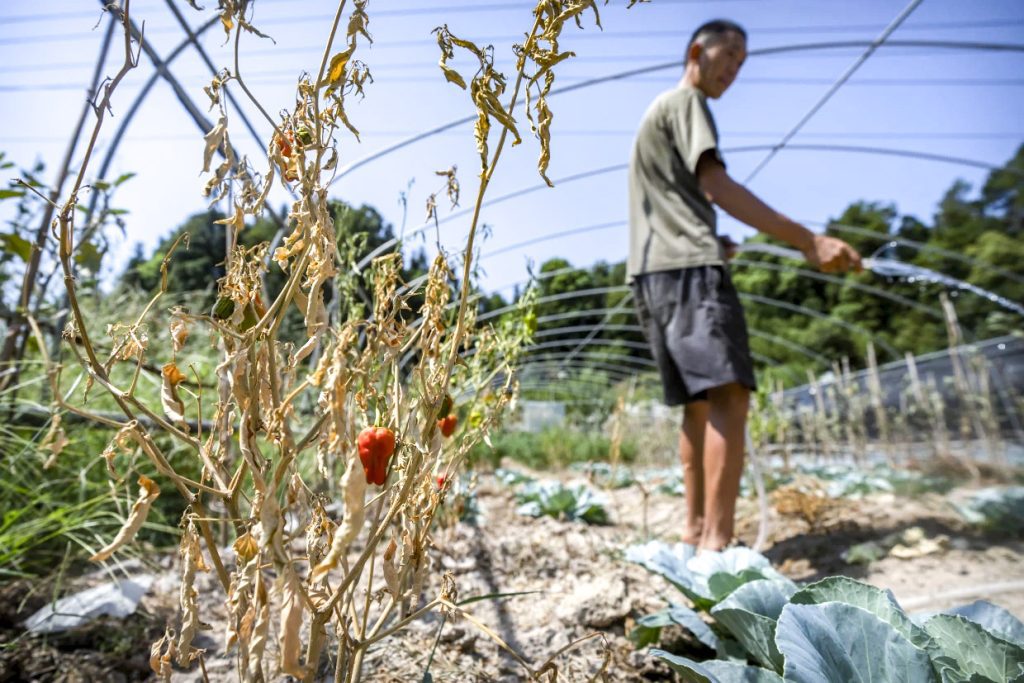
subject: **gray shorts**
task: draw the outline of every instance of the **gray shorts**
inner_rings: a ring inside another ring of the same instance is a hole
[[[659,369],[664,391],[664,402],[668,405],[677,405],[707,399],[707,389],[736,382],[751,389],[756,388],[747,330],[742,307],[727,270],[722,266],[699,266],[688,268],[637,275],[633,287],[637,314]]]

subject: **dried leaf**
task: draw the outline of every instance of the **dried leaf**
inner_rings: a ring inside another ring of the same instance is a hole
[[[112,357],[119,360],[142,359],[144,352],[148,345],[148,336],[144,325],[127,325],[122,323],[108,324],[107,333],[111,338],[114,348]]]
[[[327,161],[322,168],[322,170],[327,171],[333,170],[337,166],[338,158],[337,148],[331,148],[331,154]]]
[[[135,439],[137,422],[133,420],[121,428],[112,440],[108,444],[100,456],[105,459],[108,472],[113,479],[119,479],[120,477],[114,468],[113,462],[118,452],[126,449],[129,439]]]
[[[226,9],[221,13],[220,18],[221,22],[226,34],[230,37],[230,33],[234,26],[233,18],[232,18],[230,9]]]
[[[383,555],[382,569],[386,585],[396,604],[401,603],[401,589],[399,579],[399,571],[395,559],[397,548],[396,541],[392,538]]]
[[[185,406],[178,394],[176,386],[186,378],[172,361],[163,366],[162,372],[161,403],[165,414],[173,423],[185,424],[184,414]]]
[[[551,156],[550,151],[550,127],[553,117],[553,115],[543,96],[537,103],[537,123],[535,128],[541,144],[541,153],[538,162],[538,171],[541,176],[549,187],[554,187],[553,183],[546,174],[549,166]]]
[[[40,445],[51,452],[43,466],[43,470],[48,470],[55,464],[58,457],[69,441],[61,424],[61,418],[60,414],[54,414],[52,418],[49,430]]]
[[[132,540],[145,521],[151,505],[160,494],[159,488],[155,482],[141,474],[138,479],[139,493],[127,520],[113,540],[105,547],[89,558],[92,561],[102,561],[108,559],[114,551]]]
[[[237,233],[242,231],[245,227],[243,207],[236,202],[234,206],[234,212],[232,216],[214,221],[215,224],[228,225],[233,226],[236,232]]]
[[[328,70],[325,82],[321,83],[321,87],[336,87],[344,78],[346,67],[353,54],[356,46],[353,44],[347,48],[332,57]]]
[[[256,667],[254,674],[261,672],[262,668],[262,659],[264,654],[268,636],[270,621],[270,613],[268,597],[263,579],[257,576],[252,611],[254,618],[249,636],[248,651],[248,658],[250,665]],[[258,680],[260,676],[253,676]]]
[[[178,601],[182,612],[181,630],[176,645],[176,660],[179,666],[188,667],[202,651],[192,646],[192,642],[200,627],[198,597],[194,584],[197,571],[207,570],[200,548],[199,539],[194,522],[190,520],[183,534],[179,547],[179,554],[182,560],[182,575]]]
[[[449,169],[445,170],[435,171],[435,175],[446,177],[446,194],[451,204],[450,208],[453,209],[458,206],[460,193],[460,185],[457,176],[457,167],[453,165]]]
[[[361,34],[371,43],[373,42],[372,37],[368,34],[367,29],[369,18],[365,10],[368,0],[356,0],[354,4],[354,10],[350,18],[347,28],[347,36],[354,44],[357,34]]]
[[[302,597],[303,587],[290,564],[284,571],[281,589],[282,593],[279,635],[280,666],[282,673],[302,679],[306,676],[306,669],[300,664],[301,644],[300,636],[305,608],[305,602]]]
[[[436,195],[432,193],[427,197],[426,204],[426,215],[425,222],[428,222],[432,220],[437,220],[437,210]]]
[[[171,661],[174,655],[174,633],[173,629],[167,628],[162,638],[153,643],[151,647],[149,660],[152,671],[163,681],[167,683],[171,680],[172,670]]]
[[[226,142],[226,136],[227,126],[226,117],[222,116],[217,123],[204,137],[205,144],[204,155],[204,163],[202,172],[209,172],[212,158],[217,149]]]
[[[365,494],[367,486],[365,473],[355,457],[351,457],[348,462],[346,470],[341,481],[344,498],[344,517],[340,526],[335,532],[330,550],[327,555],[312,571],[311,581],[318,581],[337,566],[348,547],[359,533],[365,520]]]
[[[233,548],[239,560],[239,564],[245,564],[252,560],[259,553],[259,548],[257,543],[250,532],[246,532],[238,537],[233,544]]]
[[[464,90],[466,89],[466,83],[462,76],[454,69],[445,64],[443,60],[439,62],[439,64],[447,81],[455,84]]]
[[[173,315],[169,325],[169,329],[171,337],[173,352],[176,354],[180,352],[188,338],[189,334],[188,324],[186,319],[180,315]]]

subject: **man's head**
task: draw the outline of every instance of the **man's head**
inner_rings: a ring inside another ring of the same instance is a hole
[[[731,21],[719,19],[705,23],[694,32],[688,45],[686,55],[686,81],[714,99],[720,97],[734,81],[746,57],[746,33],[742,27]]]

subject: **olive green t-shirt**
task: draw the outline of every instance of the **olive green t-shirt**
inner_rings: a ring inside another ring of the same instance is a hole
[[[630,246],[627,264],[627,280],[632,281],[637,274],[704,265],[720,265],[725,261],[716,235],[716,216],[714,208],[699,188],[696,175],[697,161],[703,153],[711,151],[720,162],[717,130],[703,93],[687,85],[680,86],[656,98],[645,113],[635,140],[629,167],[629,196]]]

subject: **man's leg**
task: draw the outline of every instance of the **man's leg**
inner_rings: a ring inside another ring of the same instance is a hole
[[[686,518],[681,541],[695,546],[700,544],[703,532],[703,521],[705,502],[703,461],[705,444],[705,433],[709,415],[709,405],[707,401],[701,400],[685,404],[680,439],[680,457],[682,463],[686,505]]]
[[[700,545],[703,549],[720,550],[727,546],[733,539],[735,510],[742,470],[745,434],[745,424],[749,406],[749,389],[736,382],[708,390],[709,415],[704,438],[703,465],[704,483],[704,524]]]

